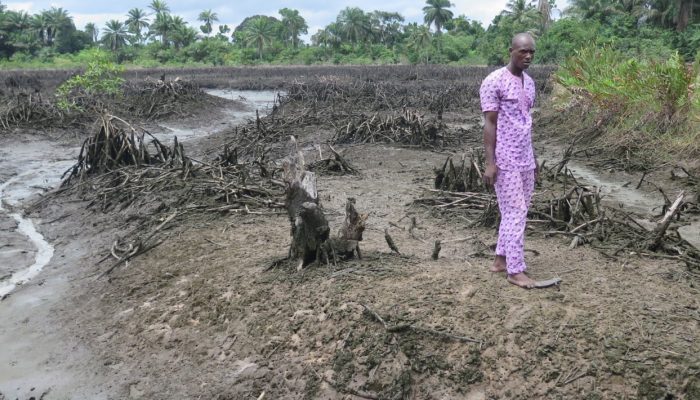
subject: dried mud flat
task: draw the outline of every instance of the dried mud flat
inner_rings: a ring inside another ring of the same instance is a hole
[[[81,201],[49,202],[35,215],[46,221],[66,217],[42,227],[46,237],[55,241],[57,260],[83,253],[72,269],[62,273],[68,289],[45,318],[89,354],[90,364],[74,366],[85,379],[79,382],[105,398],[334,399],[672,398],[691,399],[700,397],[700,369],[698,273],[676,262],[628,256],[612,261],[586,245],[570,251],[569,240],[532,233],[526,238],[527,260],[534,278],[562,277],[560,288],[525,291],[508,284],[503,276],[488,272],[495,230],[471,227],[456,215],[445,217],[411,204],[433,186],[435,169],[444,164],[447,153],[381,144],[335,146],[362,174],[358,176],[318,176],[319,196],[333,231],[341,225],[346,197],[356,197],[358,210],[370,214],[362,245],[363,259],[341,263],[335,268],[312,265],[297,273],[293,268],[269,268],[271,263],[286,256],[290,237],[287,214],[217,213],[191,218],[163,231],[168,240],[116,270],[106,279],[95,279],[105,266],[99,263],[115,238],[129,231],[130,214],[114,212],[105,214],[88,210]],[[296,135],[310,162],[318,156],[314,144],[328,141],[334,132],[311,125],[290,128],[286,133]],[[218,148],[230,138],[230,133],[209,136],[202,147]],[[458,125],[476,116],[454,112],[444,115],[448,124]],[[392,254],[386,244],[383,231],[388,228],[402,255]],[[435,239],[444,241],[439,260],[430,259]],[[479,129],[468,129],[467,143],[479,142]],[[449,148],[458,154],[467,148]]]

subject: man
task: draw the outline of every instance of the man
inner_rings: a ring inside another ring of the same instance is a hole
[[[495,188],[501,217],[495,260],[491,272],[507,272],[507,280],[514,285],[525,288],[532,288],[535,282],[525,274],[526,268],[524,257],[524,234],[527,216],[527,210],[530,204],[537,172],[537,163],[532,145],[531,134],[532,119],[530,114],[535,98],[535,83],[524,71],[531,65],[535,52],[535,41],[529,34],[521,33],[513,37],[510,49],[510,61],[508,65],[493,72],[483,81],[480,92],[482,109],[485,118],[484,135],[486,166],[483,177],[486,184]]]

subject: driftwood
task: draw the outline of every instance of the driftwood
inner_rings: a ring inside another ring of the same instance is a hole
[[[552,279],[540,281],[536,281],[533,287],[534,288],[548,288],[554,286],[558,286],[561,284],[562,280],[559,278],[554,278]]]
[[[332,156],[328,158],[323,158],[308,165],[309,170],[320,174],[333,175],[355,175],[359,174],[358,170],[353,166],[339,153],[331,146],[329,146]],[[319,147],[319,152],[321,151]]]
[[[662,242],[668,228],[673,218],[679,210],[683,202],[686,193],[682,191],[667,211],[661,221],[657,225],[653,232],[653,236],[648,247],[650,250],[654,250],[658,249]]]

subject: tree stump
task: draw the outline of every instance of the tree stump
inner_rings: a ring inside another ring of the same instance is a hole
[[[345,219],[338,233],[337,237],[331,239],[330,243],[332,253],[334,256],[339,256],[346,260],[354,257],[356,252],[358,259],[362,258],[359,242],[362,241],[362,236],[366,226],[367,214],[362,214],[358,213],[355,207],[356,202],[355,198],[348,198],[346,204],[346,214]]]
[[[291,226],[292,241],[289,251],[289,258],[298,261],[297,270],[301,270],[305,266],[315,261],[320,263],[322,254],[326,257],[324,243],[328,240],[330,231],[327,221],[319,204],[315,174],[305,170],[304,155],[298,150],[296,140],[292,137],[291,141],[292,147],[291,154],[283,161],[284,178],[286,185],[286,197],[285,202]]]

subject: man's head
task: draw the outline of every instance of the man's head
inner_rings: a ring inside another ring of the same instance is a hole
[[[516,69],[521,71],[528,68],[533,60],[535,52],[535,40],[529,33],[519,33],[513,37],[509,51],[510,53],[510,64]]]

